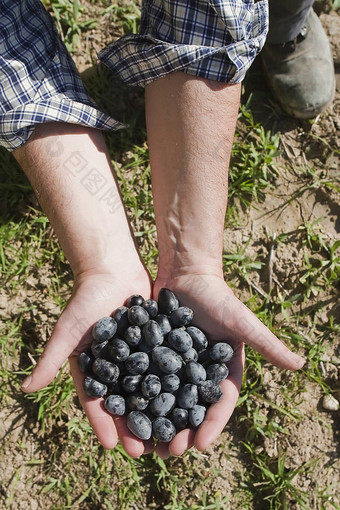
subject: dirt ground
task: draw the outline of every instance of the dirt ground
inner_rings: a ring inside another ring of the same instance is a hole
[[[339,217],[340,207],[337,191],[309,188],[294,169],[312,163],[321,179],[323,170],[328,175],[339,174],[339,160],[329,148],[339,149],[340,133],[340,15],[319,4],[321,19],[332,45],[337,83],[335,100],[330,108],[312,123],[300,122],[285,116],[273,100],[265,101],[269,94],[263,87],[260,66],[256,63],[250,71],[244,94],[253,93],[252,107],[255,117],[263,120],[265,129],[281,132],[281,169],[274,188],[266,192],[264,203],[257,209],[253,208],[245,215],[241,214],[239,227],[225,230],[225,250],[230,251],[248,242],[247,255],[268,259],[272,235],[287,234],[291,242],[276,244],[272,268],[276,292],[289,295],[295,292],[303,257],[299,229],[302,225],[322,218],[319,224],[323,236],[329,241],[339,240],[340,222]],[[15,389],[0,412],[0,470],[1,476],[0,507],[24,510],[49,509],[59,502],[50,492],[42,492],[43,474],[38,465],[31,465],[31,459],[41,459],[41,463],[52,457],[51,464],[59,467],[52,472],[57,473],[67,461],[67,451],[60,453],[60,441],[68,432],[62,420],[56,422],[42,444],[35,415],[30,412],[28,403],[23,409],[21,397]],[[317,383],[309,382],[301,391],[298,409],[299,419],[294,421],[283,415],[279,424],[285,432],[275,439],[267,436],[259,447],[275,460],[278,451],[286,452],[286,467],[293,469],[309,462],[316,462],[313,470],[306,478],[299,472],[294,481],[297,487],[309,493],[308,506],[311,510],[321,509],[315,499],[317,489],[340,486],[339,439],[340,411],[325,410],[322,405],[323,392]],[[245,468],[239,446],[243,431],[237,411],[217,443],[201,456],[197,476],[209,479],[209,490],[231,498],[236,494],[235,487],[243,483]],[[30,303],[35,302],[34,316],[28,313],[25,331],[27,342],[37,334],[42,344],[48,337],[61,308],[40,290],[45,288],[50,268],[46,266],[39,273],[32,274],[26,289],[18,288],[15,296],[8,294],[6,288],[0,290],[0,314],[6,319],[30,308]],[[297,305],[294,310],[302,313],[311,310],[310,318],[297,325],[302,335],[313,342],[313,307],[317,301],[324,304],[318,310],[317,321],[326,323],[331,314],[339,319],[340,306],[336,289],[332,295],[311,295],[307,303]],[[93,55],[110,40],[120,35],[114,32],[104,15],[97,30],[86,39],[81,49],[74,56],[80,70],[84,71],[93,64],[89,55]],[[265,365],[263,384],[267,401],[258,401],[259,414],[266,419],[273,404],[279,406],[282,395],[280,388],[285,385],[289,387],[290,375]],[[334,342],[323,355],[323,377],[340,400],[339,368],[340,358],[339,345]],[[264,271],[252,274],[252,284],[265,294],[269,292],[267,275]],[[170,464],[180,474],[182,470],[195,469],[188,459],[173,459]],[[324,503],[324,509],[340,508],[339,493],[332,489],[329,501]],[[191,487],[180,487],[181,500],[195,503],[195,495]],[[235,292],[242,297],[244,292],[242,285],[235,284]],[[163,508],[158,501],[150,501],[149,508]],[[232,505],[226,504],[223,509],[235,508],[238,502],[232,499]],[[81,411],[74,405],[72,412],[81,417]],[[10,362],[18,370],[18,361],[14,357]],[[73,508],[88,509],[85,504]],[[293,504],[289,508],[293,510],[301,508]],[[297,199],[289,201],[295,194]]]

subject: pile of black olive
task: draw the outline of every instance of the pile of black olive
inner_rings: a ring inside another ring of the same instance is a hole
[[[161,441],[170,442],[179,430],[189,427],[198,427],[204,420],[207,408],[222,398],[222,389],[219,383],[227,377],[229,372],[226,363],[233,357],[233,349],[229,344],[222,342],[209,346],[207,337],[200,328],[190,325],[193,319],[193,311],[185,306],[180,306],[179,300],[171,290],[164,288],[159,291],[158,302],[152,299],[145,300],[139,295],[133,295],[127,301],[126,306],[119,307],[111,317],[103,317],[94,324],[92,331],[93,340],[90,351],[82,352],[78,359],[78,367],[86,375],[83,382],[84,391],[91,397],[104,398],[104,407],[112,415],[127,415],[127,427],[137,437],[146,441],[152,436]]]

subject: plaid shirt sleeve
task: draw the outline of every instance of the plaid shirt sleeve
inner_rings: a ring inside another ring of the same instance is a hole
[[[242,81],[247,70],[264,44],[268,28],[268,0],[144,0],[143,4],[140,34],[125,36],[100,51],[99,58],[128,84],[135,85],[144,85],[172,72],[179,71],[208,79],[234,83]]]
[[[72,60],[57,33],[51,18],[45,10],[40,0],[0,0],[0,144],[10,150],[17,148],[24,144],[32,133],[36,124],[51,121],[74,123],[106,130],[113,130],[125,126],[98,110],[97,106],[88,96]]]

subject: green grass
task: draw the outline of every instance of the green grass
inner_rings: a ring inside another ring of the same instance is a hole
[[[67,48],[71,53],[80,47],[80,37],[81,33],[96,27],[98,21],[94,19],[84,19],[84,15],[86,14],[86,9],[84,8],[79,0],[64,0],[54,1],[44,0],[43,3],[46,8],[51,11],[57,27]]]
[[[313,305],[311,341],[301,332],[305,329],[306,317],[303,311],[297,312],[296,303],[308,304],[317,291],[331,291],[338,280],[339,270],[338,243],[330,243],[321,232],[321,221],[313,224],[305,223],[295,232],[280,235],[276,242],[286,243],[299,241],[305,253],[302,266],[290,294],[259,293],[252,284],[254,274],[262,271],[267,262],[262,254],[257,259],[247,254],[253,239],[236,248],[235,252],[224,254],[224,269],[233,286],[239,280],[248,291],[247,305],[271,328],[280,333],[285,341],[307,355],[308,363],[306,369],[283,380],[281,392],[282,401],[279,405],[269,401],[265,396],[263,357],[247,348],[247,366],[242,389],[235,414],[243,433],[243,461],[246,472],[234,496],[245,508],[286,509],[294,502],[301,509],[308,508],[308,496],[296,486],[295,478],[310,476],[318,459],[292,469],[286,466],[286,456],[280,451],[276,458],[270,458],[261,445],[266,438],[280,438],[289,435],[289,424],[302,419],[299,409],[299,396],[307,381],[315,383],[325,392],[331,392],[331,388],[324,380],[319,366],[325,352],[325,338],[336,340],[340,328],[331,317],[325,325],[318,322],[318,304]],[[85,419],[78,413],[74,390],[68,372],[65,368],[48,387],[24,399],[40,427],[35,441],[43,441],[53,433],[57,441],[48,441],[52,457],[43,459],[32,458],[30,464],[33,470],[45,471],[45,479],[41,493],[53,495],[52,509],[81,507],[88,508],[140,508],[148,501],[167,510],[224,509],[231,503],[221,493],[209,491],[209,478],[194,483],[192,474],[202,463],[202,457],[194,458],[189,452],[182,461],[183,466],[178,475],[177,465],[150,456],[136,460],[130,459],[120,447],[112,452],[106,452],[97,444]],[[64,303],[58,291],[70,285],[70,277],[66,263],[44,214],[37,208],[25,205],[31,194],[30,186],[19,176],[19,184],[3,179],[7,206],[2,218],[0,233],[2,284],[13,297],[20,288],[27,289],[27,278],[33,271],[46,268],[52,274],[48,292],[59,305]],[[147,146],[143,143],[120,153],[120,160],[115,165],[123,197],[134,226],[138,243],[149,268],[154,271],[157,254]],[[18,393],[20,381],[30,368],[26,358],[28,350],[36,360],[43,346],[38,342],[28,347],[22,336],[23,317],[29,312],[27,308],[6,324],[1,341],[2,353],[1,378],[8,383],[2,386],[1,395],[3,402],[7,403],[13,394],[13,386]],[[257,205],[262,199],[258,189],[254,194],[246,192],[244,206]],[[183,502],[181,494],[185,485],[196,491],[189,504]],[[253,157],[255,145],[249,145],[242,126],[242,134],[245,138],[243,153],[249,150]],[[20,368],[17,364],[18,352],[23,352],[26,363]],[[272,178],[260,182],[263,190],[272,185]],[[320,490],[320,501],[326,501],[327,490]],[[82,487],[78,479],[80,466],[86,466],[82,471]],[[15,488],[7,501],[15,501]],[[112,476],[117,485],[112,493]],[[243,195],[240,188],[234,195]],[[251,137],[253,126],[248,127]],[[18,214],[18,207],[22,207],[22,213]],[[267,410],[264,414],[258,406]],[[276,165],[274,156],[271,165]]]
[[[151,184],[148,149],[144,143],[143,146],[135,146],[126,154],[121,163],[114,164],[124,203],[131,222],[134,226],[133,230],[139,249],[144,261],[153,277],[156,277],[157,259],[158,252],[157,250],[155,221],[151,191]]]
[[[248,443],[244,443],[251,456],[253,461],[253,466],[250,478],[250,484],[253,477],[254,482],[259,489],[256,495],[259,503],[263,502],[264,507],[274,510],[290,510],[292,503],[298,504],[298,508],[309,510],[307,492],[300,489],[294,484],[294,479],[298,475],[303,475],[312,469],[316,462],[316,459],[308,463],[304,463],[296,469],[288,469],[285,465],[285,455],[282,451],[274,461],[264,452],[257,454]]]
[[[102,2],[99,10],[94,11],[87,6],[80,0],[42,0],[45,7],[51,14],[54,20],[59,33],[64,42],[66,47],[71,54],[80,49],[82,34],[88,32],[97,27],[98,21],[101,17],[110,15],[113,24],[120,25],[124,34],[138,33],[141,12],[139,7],[134,1],[126,2],[122,5],[108,1]],[[93,0],[89,3],[96,4],[96,0]]]
[[[280,133],[272,134],[268,129],[266,132],[261,124],[255,122],[252,113],[247,103],[240,108],[239,123],[240,129],[237,131],[233,145],[229,172],[228,213],[227,217],[233,217],[236,213],[236,208],[240,205],[244,210],[253,205],[263,202],[265,195],[265,191],[273,185],[275,178],[278,174],[276,159],[279,154],[279,149]]]

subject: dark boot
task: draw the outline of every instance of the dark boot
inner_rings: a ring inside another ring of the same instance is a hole
[[[335,90],[335,78],[332,54],[329,42],[319,19],[311,8],[305,22],[296,38],[291,41],[280,44],[272,44],[266,43],[262,51],[261,55],[265,76],[274,95],[280,103],[283,110],[290,115],[303,119],[313,118],[326,109],[332,102]]]

